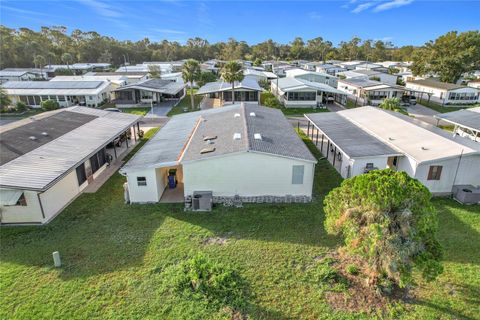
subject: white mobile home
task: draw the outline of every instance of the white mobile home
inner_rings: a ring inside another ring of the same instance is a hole
[[[174,82],[176,81],[153,78],[130,84],[119,87],[114,90],[115,94],[115,103],[125,106],[133,106],[143,102],[147,104],[152,103],[156,104],[167,100],[180,100],[185,94],[185,84],[182,82]]]
[[[362,78],[352,78],[348,79],[338,79],[338,90],[342,91],[346,93],[362,99],[365,104],[375,105],[379,105],[384,99],[389,98],[395,98],[393,97],[401,98],[405,91],[403,87],[386,84],[378,81],[370,80]]]
[[[440,113],[434,116],[436,118],[443,121],[453,124],[454,128],[453,132],[458,135],[472,139],[474,141],[480,142],[480,107],[476,107],[474,108],[464,109],[446,113]]]
[[[320,83],[328,85],[334,88],[337,88],[337,78],[329,74],[325,73],[310,71],[302,70],[304,69],[295,68],[291,69],[285,71],[286,77],[292,77],[306,80],[312,82]]]
[[[257,82],[262,81],[270,81],[274,79],[278,78],[278,76],[272,72],[266,71],[256,70],[252,68],[248,68],[244,70],[244,75],[250,77],[254,78]]]
[[[291,77],[286,77],[271,82],[271,91],[286,108],[310,108],[315,107],[329,103],[337,102],[344,105],[346,102],[346,95],[345,93],[326,84],[305,80],[301,78]]]
[[[22,68],[7,68],[0,71],[0,84],[10,81],[28,81],[45,78],[46,80],[46,72],[41,72],[40,69]]]
[[[61,107],[67,107],[75,105],[87,106],[92,107],[96,107],[103,102],[108,101],[113,87],[111,81],[84,81],[81,80],[77,81],[9,81],[2,85],[3,88],[14,104],[19,100],[34,108],[41,108],[41,102],[47,100],[53,100],[58,102]]]
[[[165,202],[184,202],[200,191],[212,193],[214,203],[236,198],[244,202],[305,202],[311,200],[315,165],[316,160],[295,132],[281,111],[245,103],[174,116],[120,171],[127,177],[129,199],[131,203]]]
[[[305,115],[309,121],[308,133],[317,145],[321,143],[322,152],[341,174],[345,178],[364,173],[376,169],[390,168],[394,170],[403,171],[422,182],[433,194],[451,194],[454,186],[463,185],[471,185],[478,186],[480,182],[480,147],[474,142],[458,136],[453,137],[448,133],[441,129],[398,113],[374,107],[362,107],[333,113],[311,114]]]
[[[347,71],[343,72],[339,72],[338,75],[341,78],[349,79],[354,78],[359,78],[369,80],[379,81],[386,84],[392,85],[396,85],[397,83],[398,76],[386,73],[368,69],[359,69],[355,70]]]
[[[436,102],[444,104],[474,104],[480,102],[480,90],[476,88],[460,85],[443,82],[438,81],[434,79],[425,79],[423,80],[414,80],[406,83],[406,88],[427,93],[431,95],[431,99]]]
[[[204,95],[205,99],[210,101],[209,103],[214,107],[224,106],[224,105],[232,102],[232,84],[222,81],[219,81],[207,83],[199,89],[195,94],[198,95]],[[235,96],[235,102],[247,102],[259,104],[262,88],[260,87],[255,77],[247,76],[240,82],[235,82],[234,86]]]
[[[129,151],[129,135],[132,142],[137,139],[139,116],[82,107],[73,107],[45,113],[2,126],[0,130],[2,138],[0,158],[0,224],[44,224],[50,221],[102,174],[110,162],[122,153]],[[119,147],[119,140],[126,142]],[[112,148],[108,148],[111,143]]]

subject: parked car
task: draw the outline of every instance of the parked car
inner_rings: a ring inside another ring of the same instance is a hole
[[[416,97],[412,95],[406,95],[402,96],[400,103],[403,107],[404,106],[416,105]]]
[[[122,112],[120,109],[116,108],[105,108],[104,111],[118,112]]]

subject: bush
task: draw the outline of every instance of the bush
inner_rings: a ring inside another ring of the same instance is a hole
[[[389,169],[372,171],[343,181],[340,187],[333,189],[324,200],[324,208],[326,216],[325,225],[328,234],[343,234],[346,252],[360,256],[369,268],[370,284],[378,285],[384,280],[388,280],[401,287],[407,287],[413,283],[412,273],[414,267],[420,270],[425,280],[434,280],[443,270],[441,263],[442,251],[436,236],[438,221],[434,208],[430,201],[431,195],[427,188],[417,180],[408,176],[405,172],[396,172]]]
[[[261,104],[264,106],[274,108],[282,108],[283,106],[273,94],[274,93],[268,92],[263,92],[261,95]]]
[[[60,107],[58,102],[54,100],[46,100],[41,102],[41,106],[44,111],[49,111],[58,109]]]
[[[27,111],[28,110],[28,106],[23,102],[22,101],[18,101],[16,104],[16,109],[15,107],[16,112],[20,113],[23,112]]]
[[[234,268],[211,261],[208,257],[201,253],[181,264],[177,270],[176,280],[174,285],[178,292],[192,297],[196,299],[205,299],[213,305],[220,308],[226,306],[241,310],[245,308],[248,301],[247,286],[246,282]]]
[[[352,264],[348,265],[347,264],[345,271],[349,274],[353,275],[357,275],[359,273],[359,269],[356,265]]]

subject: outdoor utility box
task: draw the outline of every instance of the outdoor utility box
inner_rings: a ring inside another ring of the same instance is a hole
[[[480,203],[480,188],[472,186],[473,185],[457,185],[459,186],[454,186],[453,189],[454,198],[461,203],[466,204],[475,204]]]
[[[192,202],[192,211],[211,211],[213,206],[213,195],[211,191],[197,191],[193,193]]]

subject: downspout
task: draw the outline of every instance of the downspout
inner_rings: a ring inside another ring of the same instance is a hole
[[[454,180],[453,179],[452,189],[455,184],[459,168],[461,160],[463,155],[464,149],[462,149],[457,166],[455,173]]]
[[[37,196],[39,203],[41,211],[41,212],[43,219],[45,219],[45,215],[44,210],[41,199],[40,194],[41,193],[37,193]]]

